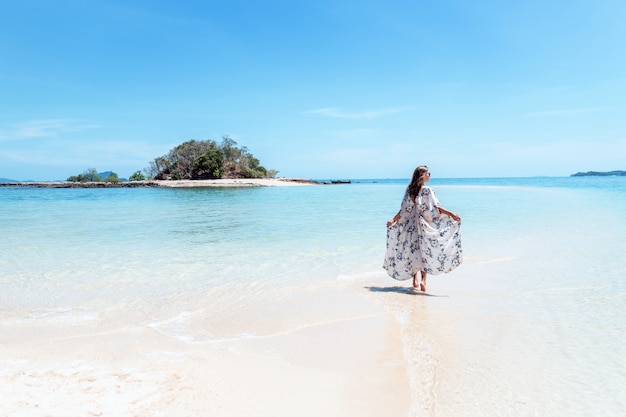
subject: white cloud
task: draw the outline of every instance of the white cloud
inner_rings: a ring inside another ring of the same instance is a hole
[[[307,114],[314,114],[334,118],[357,119],[372,119],[381,117],[386,115],[398,113],[411,110],[411,107],[399,107],[397,108],[379,109],[360,112],[352,112],[354,113],[345,112],[340,108],[324,108],[306,111]]]
[[[100,127],[94,124],[87,123],[72,119],[60,119],[45,119],[28,121],[9,126],[0,132],[0,140],[18,140],[34,138],[49,137],[54,137],[64,133],[75,132],[87,129],[91,129]]]

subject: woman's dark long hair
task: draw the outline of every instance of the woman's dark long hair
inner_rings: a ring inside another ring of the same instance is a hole
[[[408,192],[411,199],[415,204],[416,198],[420,191],[425,181],[425,177],[429,170],[427,166],[418,166],[414,171],[411,181],[407,188],[407,192]]]

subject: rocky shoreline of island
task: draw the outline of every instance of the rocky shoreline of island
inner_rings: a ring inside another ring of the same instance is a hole
[[[151,180],[139,181],[107,182],[103,181],[93,182],[48,181],[9,182],[5,183],[0,183],[0,187],[22,187],[45,188],[159,188],[171,188],[214,187],[253,187],[276,186],[319,185],[327,183],[307,179],[295,178],[259,179],[243,179],[187,180]]]

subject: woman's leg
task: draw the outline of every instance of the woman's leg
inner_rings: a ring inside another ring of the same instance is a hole
[[[424,271],[420,271],[421,273],[420,291],[426,292],[426,283],[427,273]]]
[[[418,288],[417,275],[418,274],[414,274],[413,277],[413,286],[414,288]]]

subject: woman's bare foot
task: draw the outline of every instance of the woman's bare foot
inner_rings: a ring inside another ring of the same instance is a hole
[[[420,291],[425,292],[426,292],[426,278],[427,276],[425,272],[423,271],[421,271],[421,278],[420,287]]]
[[[414,288],[418,288],[417,275],[416,273],[413,277],[413,286]]]

